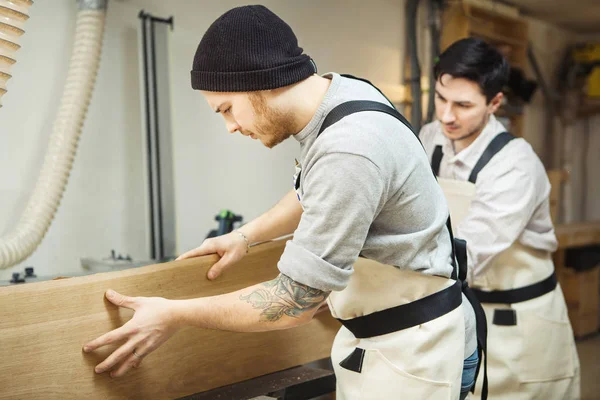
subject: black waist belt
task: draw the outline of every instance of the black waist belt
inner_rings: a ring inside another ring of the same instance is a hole
[[[493,303],[510,304],[517,303],[533,299],[541,296],[554,290],[557,284],[557,279],[554,271],[549,277],[544,280],[537,283],[516,289],[493,291],[484,291],[476,289],[472,289],[478,299],[482,303]]]
[[[456,281],[453,285],[438,292],[407,304],[398,306],[351,319],[345,320],[339,320],[347,329],[353,333],[356,338],[367,338],[392,333],[428,322],[444,315],[452,311],[461,305],[462,301],[460,281]]]

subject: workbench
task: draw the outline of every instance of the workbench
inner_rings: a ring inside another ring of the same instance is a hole
[[[600,326],[599,310],[600,306],[599,296],[600,288],[600,265],[584,271],[577,271],[566,263],[566,253],[568,249],[596,245],[600,245],[600,221],[591,222],[556,225],[555,229],[559,245],[554,257],[555,269],[567,303],[570,320],[576,337],[580,338],[597,333]]]

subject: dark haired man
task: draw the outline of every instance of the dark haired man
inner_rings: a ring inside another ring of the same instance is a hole
[[[542,164],[526,140],[511,136],[494,116],[503,101],[502,90],[510,71],[507,61],[496,49],[479,39],[469,38],[454,43],[440,57],[435,67],[436,114],[438,120],[423,127],[420,136],[448,200],[457,237],[467,240],[469,273],[468,280],[485,308],[488,325],[488,370],[490,399],[579,399],[579,362],[561,288],[557,284],[551,256],[557,245],[549,210],[550,185]]]
[[[118,339],[127,341],[97,368],[97,373],[111,370],[119,377],[165,341],[182,325],[237,331],[259,331],[291,328],[309,322],[326,300],[333,315],[343,322],[331,351],[338,383],[337,398],[350,400],[417,399],[457,399],[465,397],[474,380],[462,382],[464,359],[476,353],[475,312],[461,291],[447,221],[449,210],[416,134],[378,90],[365,81],[333,74],[317,75],[314,61],[303,53],[291,28],[264,6],[246,6],[230,10],[213,23],[198,46],[191,74],[193,89],[201,90],[212,110],[222,115],[229,132],[251,137],[270,148],[293,136],[300,144],[300,160],[292,189],[273,209],[231,234],[209,240],[179,258],[218,253],[222,260],[208,272],[211,279],[246,254],[248,245],[294,232],[278,264],[280,274],[270,281],[221,296],[178,301],[155,298],[133,298],[106,292],[111,302],[137,310],[131,322],[85,345],[88,352]],[[369,105],[369,110],[353,108],[338,108],[342,105]]]

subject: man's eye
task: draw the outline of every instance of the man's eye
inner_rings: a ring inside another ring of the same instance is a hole
[[[224,113],[230,113],[231,109],[231,107],[227,108],[227,109],[222,112]]]

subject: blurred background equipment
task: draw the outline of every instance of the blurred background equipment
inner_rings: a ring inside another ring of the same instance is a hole
[[[210,231],[206,238],[210,238],[223,235],[232,232],[235,228],[235,223],[242,223],[243,219],[242,215],[235,215],[232,211],[223,209],[219,214],[215,216],[215,220],[218,221],[218,228]]]

